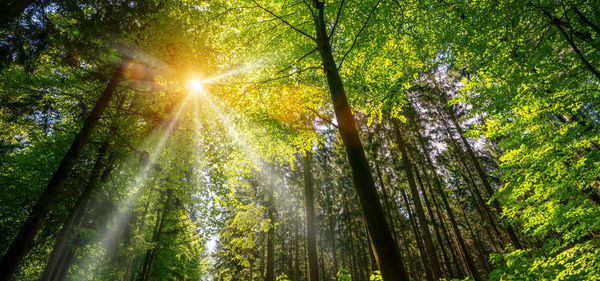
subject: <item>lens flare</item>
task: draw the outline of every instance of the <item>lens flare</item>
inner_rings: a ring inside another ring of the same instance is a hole
[[[204,89],[202,81],[199,79],[191,79],[188,83],[188,88],[191,92],[192,93],[199,93],[204,91]]]

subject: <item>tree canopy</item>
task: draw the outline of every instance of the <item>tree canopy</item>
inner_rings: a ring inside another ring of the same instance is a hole
[[[136,281],[165,280],[389,280],[600,280],[600,111],[600,4],[593,0],[406,1],[236,0],[132,0],[6,0],[0,8],[0,280],[113,280]]]

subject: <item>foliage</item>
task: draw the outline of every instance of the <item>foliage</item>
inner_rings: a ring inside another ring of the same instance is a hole
[[[337,279],[339,281],[346,281],[351,280],[351,274],[346,269],[342,268],[336,273]]]
[[[0,252],[4,256],[35,206],[62,160],[74,161],[74,168],[63,175],[67,181],[38,231],[13,280],[37,280],[51,268],[54,250],[59,249],[59,267],[50,279],[141,280],[304,280],[307,276],[307,203],[314,205],[320,279],[382,280],[384,272],[375,271],[375,255],[353,183],[357,171],[350,168],[346,155],[364,151],[377,192],[372,197],[380,200],[385,216],[381,218],[398,244],[403,266],[413,280],[433,279],[433,255],[439,260],[442,280],[600,280],[599,219],[600,215],[600,110],[600,13],[597,1],[584,0],[412,1],[347,1],[171,0],[136,1],[44,0],[25,7],[0,28],[0,234]],[[361,140],[349,145],[342,139],[335,116],[327,76],[315,38],[315,14],[321,4],[324,8],[327,38]],[[63,158],[120,64],[124,71],[114,96],[76,160]],[[314,202],[305,202],[305,178],[313,181]],[[201,81],[202,90],[191,91],[187,86],[190,80]],[[312,159],[312,168],[305,170],[303,159]]]

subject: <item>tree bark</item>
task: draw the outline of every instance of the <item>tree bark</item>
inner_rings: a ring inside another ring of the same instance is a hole
[[[417,188],[414,176],[412,172],[412,164],[407,152],[406,145],[399,130],[397,122],[395,120],[394,123],[398,147],[402,156],[403,167],[408,181],[419,223],[419,225],[424,242],[431,268],[431,272],[433,280],[439,280],[441,276],[441,272],[438,259],[436,254],[425,214]]]
[[[463,276],[466,275],[461,272],[461,267],[458,261],[457,254],[455,248],[454,239],[451,240],[450,236],[447,229],[445,219],[440,211],[439,204],[436,197],[432,187],[428,182],[428,187],[431,197],[433,201],[433,206],[439,219],[439,223],[441,227],[443,236],[444,236],[445,243],[449,250],[452,257],[452,262],[454,266],[456,271],[452,270],[451,266],[449,267],[451,276],[451,280],[453,278],[465,277]]]
[[[410,204],[407,197],[405,192],[401,188],[400,192],[403,200],[405,204],[411,227],[414,234],[416,242],[417,242],[417,246],[423,266],[427,280],[432,281],[431,267],[429,263],[428,256],[425,250],[425,246],[424,245],[415,220],[414,216],[410,207]],[[414,272],[417,273],[417,271]]]
[[[485,189],[488,192],[489,196],[493,196],[495,193],[489,182],[487,174],[480,163],[471,147],[471,146],[463,135],[463,131],[459,124],[457,119],[453,111],[449,108],[448,112],[451,120],[461,139],[461,140],[465,147],[468,156],[475,167],[475,169],[480,178]],[[522,248],[521,244],[513,228],[509,224],[505,228],[508,235],[515,248],[520,249]],[[501,214],[502,210],[499,201],[496,199],[492,199],[492,204],[497,211]]]
[[[83,210],[89,199],[96,189],[101,170],[105,165],[103,162],[108,146],[108,138],[102,144],[99,150],[96,162],[91,170],[88,183],[82,193],[73,207],[71,212],[63,224],[62,228],[53,248],[51,254],[40,281],[49,281],[55,269],[59,259],[63,252],[66,241],[70,234],[75,221],[82,216]]]
[[[145,276],[143,281],[149,281],[151,277],[152,272],[154,263],[160,246],[160,239],[162,235],[165,223],[166,223],[166,219],[170,210],[170,203],[172,199],[173,189],[167,190],[167,195],[163,205],[164,205],[162,211],[159,227],[158,227],[154,241],[155,244],[152,251]]]
[[[311,157],[310,152],[306,152],[303,158],[304,193],[306,218],[307,240],[308,270],[308,281],[318,281],[319,279],[316,241],[316,237],[314,215],[314,197],[312,180],[311,169]]]
[[[266,272],[265,281],[275,281],[275,277],[274,268],[275,264],[274,255],[274,250],[275,228],[274,201],[273,196],[273,190],[269,190],[267,212],[269,213],[267,214],[271,225],[267,233],[267,259]]]
[[[92,132],[98,123],[100,118],[116,91],[117,87],[122,77],[122,65],[116,70],[115,70],[110,81],[87,118],[82,128],[76,136],[57,169],[53,174],[49,182],[17,235],[0,262],[0,281],[9,281],[17,271],[20,264],[33,245],[34,240],[37,233],[41,228],[50,210],[56,207],[63,187],[83,149],[88,142]]]
[[[415,131],[417,134],[418,141],[424,153],[427,163],[429,169],[433,176],[434,186],[437,192],[440,196],[445,209],[449,219],[453,230],[458,242],[460,250],[464,253],[465,262],[468,270],[472,276],[475,281],[480,281],[482,280],[478,273],[474,263],[470,254],[469,253],[463,238],[459,230],[453,213],[449,204],[447,196],[444,191],[442,187],[441,183],[436,172],[424,139],[421,134],[419,125],[415,119],[411,118],[410,119],[415,127]]]
[[[432,208],[431,204],[429,200],[422,180],[418,169],[416,165],[414,165],[414,170],[418,185],[420,187],[420,191],[423,197],[428,214],[431,219],[436,239],[440,248],[449,274],[451,271],[450,260],[448,259],[448,255],[445,248],[440,235],[437,225],[435,221],[435,215]],[[447,278],[450,276],[444,276]]]
[[[324,18],[324,3],[317,0],[313,0],[314,7],[318,10],[315,18],[316,38],[318,49],[325,72],[340,133],[352,171],[353,179],[363,213],[367,223],[367,228],[374,241],[375,257],[384,279],[388,281],[408,280],[408,276],[405,270],[397,244],[393,238],[389,227],[385,219],[385,215],[379,200],[376,189],[363,148],[347,99],[343,84],[334,59],[326,29],[327,23]]]

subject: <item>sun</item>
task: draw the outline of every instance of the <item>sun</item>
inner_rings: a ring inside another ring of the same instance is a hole
[[[199,79],[192,79],[188,81],[188,88],[191,92],[192,93],[199,93],[204,91],[204,89],[202,81]]]

